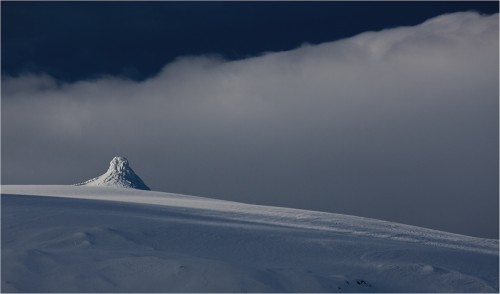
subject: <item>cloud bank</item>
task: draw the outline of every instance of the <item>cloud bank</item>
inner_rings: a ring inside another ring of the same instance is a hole
[[[153,190],[192,194],[252,203],[276,205],[344,213],[396,221],[477,236],[498,237],[498,145],[499,47],[498,15],[483,16],[470,11],[439,16],[414,27],[400,27],[377,32],[368,32],[346,39],[318,45],[305,45],[290,51],[265,53],[260,56],[236,61],[227,61],[216,56],[183,57],[165,67],[156,76],[141,82],[109,77],[71,83],[61,83],[46,75],[28,75],[2,78],[2,183],[7,184],[68,184],[80,182],[102,173],[114,155],[128,156],[133,168]]]

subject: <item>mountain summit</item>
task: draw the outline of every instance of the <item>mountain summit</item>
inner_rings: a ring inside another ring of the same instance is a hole
[[[89,180],[82,183],[76,184],[76,186],[84,185],[91,186],[105,186],[126,188],[130,188],[144,190],[151,190],[132,169],[129,164],[128,160],[124,157],[119,156],[113,158],[107,171],[103,175]]]

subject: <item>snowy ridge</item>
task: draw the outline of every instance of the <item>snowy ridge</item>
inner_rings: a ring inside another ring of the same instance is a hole
[[[355,216],[288,208],[248,204],[202,197],[152,191],[145,193],[138,193],[138,191],[117,188],[104,190],[89,187],[84,190],[76,190],[70,186],[45,185],[43,186],[31,185],[18,186],[14,185],[2,186],[2,194],[19,194],[52,197],[61,197],[100,200],[136,203],[195,209],[198,215],[215,216],[222,216],[230,220],[247,221],[257,223],[334,232],[377,238],[388,239],[406,242],[427,244],[436,246],[461,249],[490,254],[498,254],[499,240],[479,238],[397,223]]]
[[[104,186],[115,187],[130,188],[144,190],[151,190],[131,168],[128,161],[125,157],[117,156],[112,159],[109,167],[105,174],[95,178],[86,181],[81,183],[75,184],[75,186],[80,186],[84,185],[91,186]]]
[[[337,214],[239,203],[177,194],[108,187],[42,186],[2,186],[2,288],[15,292],[44,291],[149,292],[498,292],[498,240],[477,238],[378,220]]]

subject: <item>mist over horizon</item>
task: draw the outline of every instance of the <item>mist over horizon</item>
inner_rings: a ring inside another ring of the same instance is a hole
[[[2,173],[1,184],[75,184],[103,174],[114,156],[127,156],[133,169],[152,190],[208,197],[248,203],[279,206],[347,214],[392,221],[473,236],[498,239],[498,171],[499,47],[498,14],[487,15],[474,12],[461,12],[437,16],[415,26],[403,26],[365,32],[335,41],[303,45],[292,50],[261,53],[255,56],[231,60],[216,54],[200,54],[180,57],[164,65],[159,73],[139,81],[119,75],[102,75],[92,79],[62,81],[42,72],[2,76]]]

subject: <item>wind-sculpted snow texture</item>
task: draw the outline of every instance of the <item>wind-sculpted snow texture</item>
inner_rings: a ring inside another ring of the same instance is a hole
[[[142,180],[132,169],[129,164],[128,160],[124,157],[117,156],[113,158],[108,169],[106,173],[100,176],[76,185],[78,186],[82,185],[95,186],[106,186],[127,188],[131,188],[143,190],[151,190]]]
[[[183,195],[109,187],[75,186],[2,186],[2,292],[472,292],[498,292],[498,240],[482,239],[389,222],[344,215],[275,207],[252,205]]]

